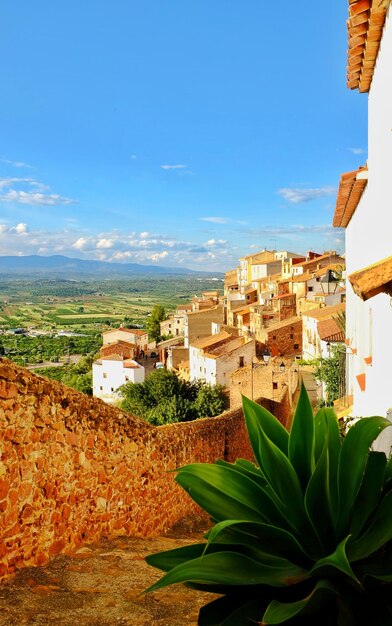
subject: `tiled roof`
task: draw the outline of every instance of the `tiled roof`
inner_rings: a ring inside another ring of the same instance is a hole
[[[204,349],[212,346],[221,342],[226,341],[232,338],[232,335],[224,331],[220,332],[220,333],[213,335],[207,337],[196,341],[191,343],[189,347],[195,347],[199,349]]]
[[[346,227],[350,221],[357,207],[367,182],[367,175],[368,171],[366,166],[350,172],[345,173],[341,176],[333,221],[333,227]]]
[[[100,361],[123,361],[123,356],[119,355],[110,355],[106,356],[101,356]]]
[[[106,348],[115,346],[130,347],[137,348],[136,344],[133,343],[128,341],[122,340],[115,340],[117,341],[106,343],[100,348]]]
[[[123,364],[124,367],[130,369],[137,369],[143,367],[132,359],[127,359],[129,360],[125,360]]]
[[[345,338],[345,334],[339,327],[335,320],[332,318],[327,318],[318,322],[317,327],[319,336],[321,340],[332,342],[343,342]]]
[[[314,258],[302,263],[297,264],[297,268],[298,266],[302,267],[306,267],[305,268],[310,265],[317,265],[317,263],[326,259],[330,257],[336,256],[340,256],[338,255],[337,255],[336,251],[328,251],[319,256],[315,257]]]
[[[294,316],[296,317],[291,317],[284,320],[276,323],[272,323],[267,327],[264,329],[269,333],[278,330],[287,326],[290,326],[302,321],[302,318],[298,316]]]
[[[294,299],[296,298],[296,295],[291,293],[284,293],[286,294],[276,295],[271,299],[272,302],[279,299],[285,299],[289,298]]]
[[[382,292],[392,295],[392,256],[391,256],[371,265],[349,275],[349,280],[356,294],[364,301]]]
[[[321,320],[322,319],[326,319],[337,313],[345,310],[345,303],[340,303],[340,304],[332,306],[325,307],[312,309],[308,311],[304,311],[302,314],[302,317],[310,317]]]
[[[360,92],[368,92],[371,84],[387,12],[391,0],[349,0],[349,18],[347,22],[348,44],[347,86],[351,89],[358,88]]]
[[[138,329],[131,329],[120,327],[117,329],[109,330],[102,333],[104,335],[117,332],[119,331],[139,336],[147,335],[147,331]]]

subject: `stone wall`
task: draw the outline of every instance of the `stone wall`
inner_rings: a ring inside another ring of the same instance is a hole
[[[182,518],[198,509],[186,493],[174,482],[174,474],[167,471],[191,462],[212,462],[219,458],[233,460],[237,457],[252,458],[240,408],[217,417],[155,428],[133,416],[127,415],[97,399],[83,395],[56,382],[36,376],[4,359],[0,361],[0,577],[5,577],[20,567],[45,564],[50,557],[61,552],[71,553],[83,543],[118,534],[137,536],[156,536]]]

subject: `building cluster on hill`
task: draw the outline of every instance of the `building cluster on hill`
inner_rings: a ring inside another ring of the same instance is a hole
[[[390,84],[390,63],[392,56],[392,25],[389,0],[374,1],[350,0],[348,67],[348,87],[369,94],[368,130],[369,151],[367,164],[342,175],[337,196],[333,225],[346,230],[346,251],[344,259],[333,250],[320,254],[311,251],[305,256],[288,251],[264,250],[241,258],[237,267],[225,273],[223,297],[218,291],[206,292],[186,305],[178,306],[174,314],[161,323],[161,334],[173,337],[157,344],[160,361],[184,379],[224,385],[229,390],[232,404],[238,402],[241,394],[280,402],[285,394],[290,400],[298,381],[295,363],[297,357],[308,359],[330,356],[334,346],[340,355],[342,386],[339,413],[356,416],[374,414],[392,416],[392,404],[388,381],[392,348],[391,300],[392,294],[392,263],[389,173],[392,160],[391,128],[392,92]],[[103,372],[108,359],[121,365],[121,382],[132,379],[126,371],[130,359],[137,360],[138,352],[128,353],[121,342],[138,344],[123,328],[106,340],[108,344],[95,368]],[[109,387],[115,390],[117,382]],[[105,388],[102,380],[100,391]]]

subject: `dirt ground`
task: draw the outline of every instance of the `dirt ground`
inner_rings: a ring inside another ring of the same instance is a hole
[[[143,591],[160,577],[159,571],[147,565],[143,559],[146,555],[200,541],[207,526],[204,520],[186,520],[164,537],[149,539],[140,539],[121,537],[80,548],[73,556],[58,556],[45,567],[21,569],[14,578],[0,585],[0,626],[196,626],[199,608],[214,597],[209,594],[192,591],[180,584],[154,593],[140,595]]]

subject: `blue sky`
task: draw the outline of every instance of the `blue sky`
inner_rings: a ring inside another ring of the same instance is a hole
[[[3,90],[0,102],[0,254],[63,254],[75,257],[225,271],[235,266],[239,257],[265,247],[301,252],[330,249],[344,250],[343,233],[331,226],[339,176],[365,163],[367,155],[367,96],[346,89],[347,2],[336,0],[322,3],[213,0],[70,0],[59,2],[44,0],[3,0],[0,10],[2,29],[0,52]]]

